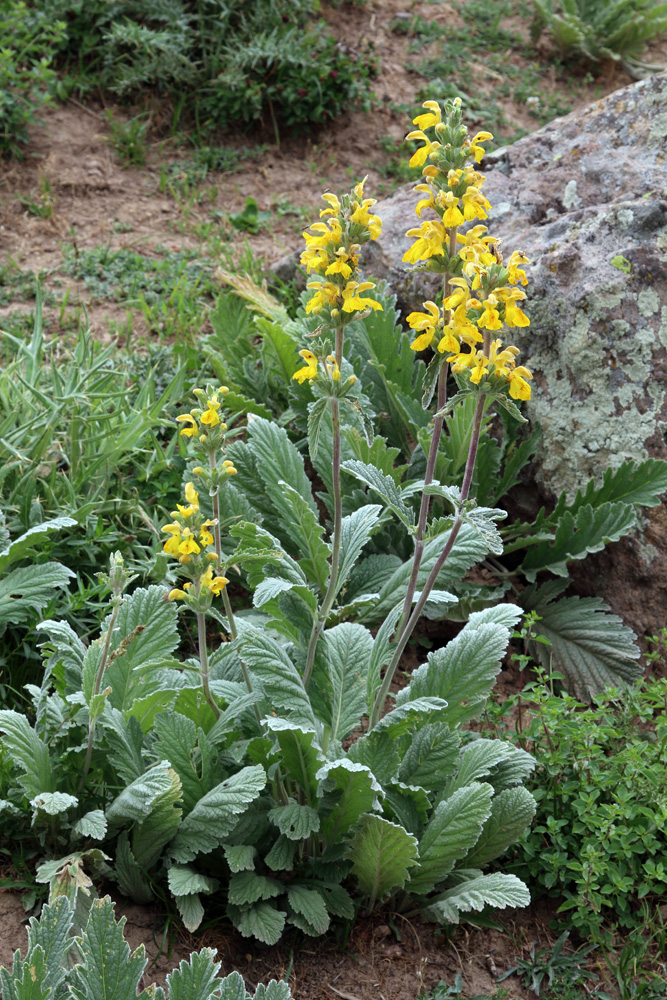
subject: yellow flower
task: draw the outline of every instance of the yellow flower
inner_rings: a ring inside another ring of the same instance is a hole
[[[512,399],[530,400],[531,396],[531,388],[526,379],[532,379],[532,373],[523,366],[519,366],[510,373],[509,380],[509,393]]]
[[[183,414],[176,417],[177,422],[189,422],[190,425],[181,429],[180,433],[181,435],[190,437],[198,434],[199,430],[196,420],[194,418],[191,414]]]
[[[406,235],[416,238],[415,244],[403,255],[403,261],[410,263],[416,263],[421,260],[427,260],[433,256],[444,255],[444,246],[447,236],[445,228],[439,220],[431,220],[421,223],[419,228],[408,230]]]
[[[308,248],[325,248],[340,241],[342,230],[339,220],[335,218],[329,220],[331,228],[325,223],[321,222],[316,222],[311,224],[310,228],[314,231],[315,236],[305,231],[302,235],[307,244]]]
[[[352,267],[348,264],[349,257],[344,248],[339,248],[336,252],[335,260],[326,268],[325,275],[340,273],[345,279],[349,278],[352,273]]]
[[[171,537],[166,541],[163,547],[163,551],[170,555],[175,556],[179,556],[179,547],[181,540],[180,534]]]
[[[486,152],[483,146],[477,144],[481,142],[493,139],[491,132],[479,131],[469,142],[464,148],[468,154],[473,155],[477,163],[480,163]]]
[[[372,199],[365,199],[361,204],[354,202],[354,210],[350,216],[350,221],[368,228],[372,240],[376,240],[381,234],[382,224],[380,218],[376,215],[369,213],[368,209],[376,204],[376,200]]]
[[[524,300],[527,296],[519,289],[513,288],[511,289],[498,289],[498,295],[505,303],[505,309],[504,322],[509,327],[526,327],[530,325],[530,320],[517,304],[517,300]]]
[[[319,313],[326,304],[332,306],[337,303],[339,292],[337,286],[330,282],[311,282],[307,284],[308,288],[318,289],[315,294],[306,304],[306,313]]]
[[[417,204],[415,208],[415,212],[420,219],[424,208],[430,208],[435,209],[435,203],[432,191],[429,185],[425,184],[419,184],[415,186],[414,190],[420,192],[424,192],[428,194],[428,198],[421,199]]]
[[[509,275],[509,280],[511,284],[516,284],[520,282],[523,286],[527,284],[527,278],[525,272],[521,269],[521,265],[525,265],[530,262],[526,255],[521,251],[514,251],[511,255],[507,264]]]
[[[222,576],[213,576],[213,568],[210,564],[202,578],[201,576],[200,582],[201,586],[209,590],[213,595],[218,596],[222,590],[227,584],[229,582],[227,578]]]
[[[185,486],[185,500],[194,507],[198,509],[199,503],[199,493],[196,491],[192,482],[188,482]]]
[[[329,255],[326,249],[321,247],[317,248],[310,248],[303,251],[300,258],[301,263],[306,266],[308,275],[313,271],[319,272],[322,268],[327,266],[329,262]]]
[[[442,219],[442,223],[447,228],[453,228],[458,226],[464,222],[464,216],[458,208],[458,198],[450,191],[440,193],[437,200],[439,205],[444,208],[444,213]]]
[[[207,409],[202,414],[200,420],[202,424],[212,427],[217,426],[220,422],[220,418],[217,412],[221,404],[215,395],[213,398],[207,400]]]
[[[201,549],[197,542],[193,533],[189,528],[184,528],[182,535],[182,540],[178,546],[178,550],[182,555],[199,554]]]
[[[452,327],[450,326],[444,328],[443,332],[443,336],[440,340],[437,346],[438,352],[442,354],[446,351],[458,353],[460,352],[460,344]]]
[[[168,596],[168,600],[177,600],[185,598],[187,590],[192,586],[191,582],[188,582],[183,585],[183,589],[174,588],[170,592]]]
[[[442,119],[440,106],[437,101],[428,100],[423,103],[423,107],[428,109],[429,113],[419,115],[413,120],[413,124],[417,125],[420,130],[432,127],[440,123]]]
[[[326,193],[322,195],[322,199],[329,205],[329,208],[320,210],[320,217],[333,216],[339,216],[341,209],[341,203],[335,194],[331,193]]]
[[[332,367],[331,375],[333,380],[336,381],[340,380],[340,370],[335,358],[335,355],[330,355],[325,359]]]
[[[424,141],[425,145],[418,149],[412,156],[409,162],[409,167],[419,166],[423,166],[427,158],[432,152],[440,147],[440,143],[436,142],[431,142],[421,129],[409,133],[406,137],[407,140],[420,139]]]
[[[489,202],[484,195],[482,195],[478,188],[474,186],[469,186],[462,196],[462,200],[464,208],[464,217],[468,222],[476,218],[483,219],[487,218],[487,211],[491,207]]]
[[[433,302],[429,300],[424,302],[424,306],[427,312],[412,312],[407,316],[406,321],[411,328],[417,331],[422,331],[410,345],[411,349],[416,351],[420,351],[429,347],[435,335],[435,331],[440,319],[440,311],[437,305]]]
[[[214,544],[214,539],[212,534],[207,530],[201,529],[199,538],[201,545],[205,547]]]
[[[318,361],[316,356],[311,352],[307,350],[300,350],[299,355],[306,361],[306,367],[299,369],[294,373],[293,378],[301,384],[306,380],[311,380],[316,377],[318,369]]]
[[[492,330],[496,330],[502,328],[502,322],[499,317],[498,307],[498,302],[494,294],[490,294],[484,301],[484,309],[481,315],[477,321],[478,327]]]
[[[342,292],[343,302],[342,311],[350,313],[359,310],[370,308],[375,311],[382,311],[382,307],[380,303],[370,298],[362,298],[361,294],[365,291],[376,287],[372,282],[365,282],[359,283],[355,281],[348,281]]]

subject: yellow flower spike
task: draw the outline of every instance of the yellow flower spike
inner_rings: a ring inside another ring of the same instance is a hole
[[[366,227],[369,231],[370,236],[372,240],[378,239],[381,234],[382,222],[378,216],[368,212],[369,208],[376,204],[376,201],[371,199],[365,199],[361,205],[357,205],[354,211],[350,216],[350,221],[359,225]]]
[[[189,422],[189,426],[181,428],[180,435],[190,437],[198,434],[199,430],[196,420],[189,414],[183,414],[176,417],[177,422]]]
[[[189,504],[196,508],[199,506],[199,493],[196,491],[192,482],[188,482],[185,486],[185,498]]]
[[[306,366],[296,371],[292,377],[301,384],[306,380],[311,380],[316,377],[318,370],[318,359],[313,353],[307,350],[303,350],[298,353],[306,361]]]
[[[365,291],[376,287],[372,282],[365,282],[359,283],[355,281],[349,281],[342,292],[343,302],[342,311],[348,313],[369,308],[375,311],[382,311],[382,305],[378,302],[369,298],[362,298],[361,294]]]
[[[514,251],[509,258],[507,265],[509,277],[509,283],[514,284],[520,283],[523,285],[527,285],[527,278],[525,273],[520,266],[531,263],[523,251]]]
[[[318,313],[327,305],[333,306],[338,302],[339,294],[339,288],[331,282],[309,282],[306,287],[317,289],[315,294],[306,304],[306,313]]]
[[[427,108],[429,113],[419,115],[413,120],[413,124],[417,125],[418,129],[426,129],[434,126],[442,121],[441,109],[437,101],[432,100],[428,100],[423,103],[422,107]]]

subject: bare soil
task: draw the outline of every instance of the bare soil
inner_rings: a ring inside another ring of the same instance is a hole
[[[417,15],[458,26],[463,15],[450,4],[408,0],[371,0],[362,6],[324,4],[323,14],[343,43],[355,48],[372,41],[379,60],[379,74],[374,84],[377,103],[370,115],[354,110],[331,125],[296,138],[283,137],[280,148],[270,143],[260,157],[240,162],[238,171],[208,175],[202,200],[187,206],[160,190],[160,166],[192,154],[160,138],[151,143],[146,166],[123,168],[112,148],[103,106],[84,107],[74,101],[44,113],[45,128],[34,128],[26,162],[6,165],[0,184],[0,248],[4,262],[11,258],[21,269],[47,272],[62,279],[61,291],[71,287],[68,311],[85,303],[92,331],[102,340],[113,339],[109,324],[124,317],[125,306],[90,299],[82,284],[62,274],[62,246],[68,242],[81,249],[105,245],[111,249],[134,248],[148,254],[156,246],[200,251],[203,225],[212,222],[212,210],[222,213],[239,212],[251,195],[265,211],[282,201],[294,206],[295,215],[274,215],[270,229],[248,237],[220,228],[220,233],[229,237],[232,256],[239,253],[246,238],[254,255],[269,262],[298,247],[303,223],[297,213],[301,208],[313,215],[323,190],[346,188],[368,173],[368,191],[382,195],[392,187],[380,141],[386,135],[398,146],[410,123],[391,104],[412,101],[424,79],[416,74],[407,36],[391,30],[394,18]],[[119,901],[117,912],[127,917],[127,935],[132,947],[145,943],[150,964],[144,981],[163,983],[166,973],[193,950],[205,946],[217,947],[224,974],[238,968],[250,985],[287,974],[297,1000],[372,1000],[410,1000],[442,979],[451,984],[460,971],[467,995],[495,992],[495,977],[528,953],[531,944],[552,945],[557,933],[548,928],[557,907],[541,902],[524,911],[499,914],[507,932],[463,926],[449,935],[421,921],[386,912],[358,919],[345,943],[330,935],[323,940],[293,939],[267,950],[242,938],[222,920],[192,936],[182,929],[165,931],[164,913]],[[554,93],[566,91],[573,110],[632,82],[621,66],[610,62],[594,80],[585,73],[562,75],[551,65],[541,87]],[[0,891],[0,964],[10,964],[13,950],[26,947],[25,913],[19,893]],[[479,62],[461,82],[461,89],[491,97],[503,79]],[[17,196],[33,197],[43,177],[50,184],[55,209],[51,218],[35,217],[22,206]],[[503,110],[511,125],[532,129],[539,126],[525,101],[506,101]],[[233,150],[271,141],[269,133],[260,129],[256,133],[224,135],[220,142]],[[532,995],[512,976],[507,1000],[526,1000]],[[517,689],[517,676],[506,670],[501,677],[500,698]],[[511,19],[500,26],[527,37],[527,23]],[[664,43],[649,51],[648,62],[666,61]],[[527,59],[510,51],[508,57],[516,67]],[[115,109],[117,118],[127,114],[129,109]],[[34,308],[30,301],[18,308]]]

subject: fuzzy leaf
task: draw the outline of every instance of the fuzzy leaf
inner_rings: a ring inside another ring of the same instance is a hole
[[[77,966],[74,984],[70,988],[75,1000],[126,1000],[137,995],[139,982],[146,966],[145,948],[142,944],[131,955],[129,946],[124,938],[123,931],[126,921],[124,916],[117,923],[114,918],[114,906],[109,896],[102,899],[93,900],[87,925],[77,943],[82,962]]]
[[[456,861],[463,857],[476,843],[491,812],[492,787],[487,784],[473,783],[466,787],[459,789],[437,807],[419,842],[420,869],[411,880],[410,891],[421,894],[427,893],[444,880]]]
[[[378,522],[382,509],[380,505],[371,504],[360,507],[352,513],[343,517],[341,525],[341,545],[339,575],[337,587],[337,593],[343,588],[364,546],[369,540]]]
[[[535,800],[528,790],[522,787],[515,787],[501,792],[494,797],[490,816],[484,826],[479,839],[474,847],[465,857],[465,868],[481,868],[484,864],[497,858],[510,846],[519,840],[531,822],[535,814],[536,806]]]
[[[362,814],[371,811],[378,796],[382,794],[382,789],[369,769],[362,764],[353,762],[345,757],[327,764],[318,771],[317,778],[322,783],[321,790],[327,792],[327,799],[334,804],[322,821],[322,835],[329,846],[339,843],[348,830],[355,824]]]
[[[251,871],[244,871],[231,876],[229,883],[228,894],[229,903],[238,906],[244,906],[248,904],[253,904],[259,900],[266,900],[280,895],[283,891],[283,883]]]
[[[23,557],[32,550],[41,548],[45,535],[50,532],[60,530],[65,527],[73,527],[77,524],[76,520],[68,516],[60,516],[32,527],[22,535],[16,538],[0,552],[0,573],[5,571],[12,563]]]
[[[115,874],[121,891],[135,902],[141,905],[149,905],[154,899],[153,893],[145,872],[136,861],[129,843],[127,831],[123,831],[117,840],[115,854]]]
[[[391,476],[384,475],[373,466],[356,460],[349,460],[342,463],[342,468],[367,486],[377,494],[407,528],[411,528],[414,524],[414,513],[403,501],[400,490],[396,485]]]
[[[277,909],[266,901],[261,901],[250,907],[242,908],[229,904],[227,912],[232,922],[244,937],[254,937],[268,945],[275,945],[281,937],[285,923],[285,912]]]
[[[151,768],[125,788],[107,808],[106,817],[110,825],[119,825],[126,822],[143,821],[149,815],[158,797],[172,789],[172,776],[169,762],[164,760]]]
[[[198,894],[191,894],[182,896],[175,896],[173,897],[182,921],[187,930],[192,933],[198,929],[204,917],[204,907]]]
[[[564,675],[569,690],[578,697],[587,700],[607,687],[631,683],[643,674],[643,670],[637,662],[640,655],[633,632],[600,599],[572,597],[551,602],[544,587],[525,596],[526,610],[535,610],[541,617],[536,631],[550,641],[549,647],[534,641],[529,644],[530,652],[547,670],[554,669]]]
[[[312,930],[307,929],[297,923],[301,928],[314,935],[320,935],[326,933],[330,923],[329,915],[322,895],[316,890],[301,886],[295,885],[289,887],[287,891],[287,897],[292,910],[303,917]]]
[[[410,871],[418,862],[417,840],[402,827],[376,815],[364,814],[351,840],[348,856],[352,863],[352,870],[358,881],[360,890],[366,896],[370,897],[371,905],[379,898],[392,889],[403,887],[410,878]]]
[[[436,791],[441,788],[445,779],[454,772],[459,757],[460,737],[457,732],[451,730],[446,723],[437,722],[427,724],[411,735],[410,743],[403,756],[398,773],[400,780],[408,784],[420,786],[429,791]]]
[[[315,741],[315,731],[301,727],[279,718],[267,718],[266,723],[267,727],[274,735],[280,748],[282,766],[291,777],[297,781],[303,790],[309,804],[314,804],[317,796],[317,773],[325,759]]]
[[[210,761],[211,751],[210,744],[203,731],[196,726],[194,722],[178,712],[157,714],[155,721],[154,730],[156,738],[153,747],[155,754],[170,761],[171,765],[178,774],[182,785],[183,807],[185,813],[190,812],[198,800],[217,783],[213,775]]]
[[[267,697],[273,707],[285,709],[287,715],[291,721],[314,727],[315,722],[311,703],[303,687],[302,681],[296,667],[286,652],[274,639],[252,627],[244,627],[241,637],[240,648],[243,659],[253,674],[261,683]]]
[[[588,503],[579,507],[575,516],[567,509],[558,521],[553,541],[542,541],[529,548],[521,566],[522,571],[532,583],[540,570],[547,570],[560,576],[567,576],[567,563],[574,559],[583,559],[588,553],[602,550],[606,544],[616,541],[631,531],[637,521],[632,506],[619,502],[603,504],[595,509]]]
[[[74,913],[66,895],[55,898],[51,903],[45,903],[38,919],[31,917],[28,933],[28,958],[35,947],[41,947],[44,953],[46,970],[42,983],[44,990],[51,990],[53,995],[59,982],[64,978],[63,960],[72,947],[73,941],[71,934]]]
[[[228,844],[223,846],[225,857],[232,873],[248,870],[254,870],[254,862],[256,850],[252,845],[232,845]]]
[[[24,773],[18,780],[21,786],[29,796],[33,797],[43,792],[55,791],[55,779],[52,770],[48,747],[31,727],[24,715],[11,710],[0,711],[0,731],[4,732],[3,747],[15,766]]]
[[[374,644],[371,634],[364,626],[356,623],[345,622],[324,631],[324,642],[328,659],[332,693],[331,718],[330,722],[331,738],[342,740],[359,724],[362,716],[366,710],[366,682]]]
[[[322,397],[308,404],[308,433],[309,449],[311,460],[314,462],[317,457],[320,435],[322,428],[322,423],[328,408],[328,398]]]
[[[444,698],[449,706],[441,718],[452,726],[475,716],[489,697],[510,637],[509,622],[517,623],[521,615],[521,609],[513,605],[504,605],[505,611],[499,613],[498,607],[474,613],[459,634],[442,649],[430,653],[426,663],[413,672],[410,684],[399,692],[396,699],[397,707],[415,698],[434,697]]]
[[[220,883],[217,879],[203,875],[188,865],[171,865],[167,872],[169,889],[174,896],[183,896],[196,894],[200,892],[210,894],[218,888]]]
[[[248,444],[257,463],[257,470],[265,486],[265,491],[274,506],[277,520],[290,525],[293,514],[291,502],[286,498],[282,483],[287,483],[310,507],[313,513],[317,516],[317,508],[312,497],[311,485],[305,471],[303,458],[289,439],[286,431],[274,422],[259,418],[255,418],[248,422]]]
[[[221,783],[199,800],[190,814],[183,820],[169,850],[177,862],[190,862],[198,853],[207,854],[216,848],[227,836],[236,824],[238,815],[259,795],[266,783],[266,773],[260,765],[246,767]]]
[[[315,582],[323,593],[329,573],[330,546],[323,538],[324,529],[312,505],[287,482],[279,482],[285,504],[291,508],[291,515],[288,522],[290,533],[295,539],[302,557],[301,564],[307,577]]]
[[[67,793],[55,792],[42,793],[31,800],[30,804],[36,810],[40,810],[49,815],[58,815],[77,805],[78,801],[77,797]]]
[[[29,621],[34,614],[38,614],[53,597],[55,588],[66,588],[69,582],[76,575],[70,570],[56,561],[28,567],[15,569],[4,576],[0,577],[0,634],[6,625],[13,625]]]
[[[293,861],[296,849],[296,842],[290,840],[282,834],[277,839],[271,849],[264,858],[266,864],[272,871],[290,871],[293,867]]]
[[[516,876],[496,873],[485,875],[479,875],[442,893],[438,900],[422,910],[423,917],[438,923],[459,923],[459,914],[473,911],[480,911],[487,905],[498,908],[526,906],[530,904],[530,894],[526,886]]]
[[[289,804],[277,806],[269,811],[269,819],[277,826],[281,833],[289,839],[297,841],[306,839],[311,833],[320,831],[320,818],[318,812],[310,806],[300,804],[291,800]]]
[[[179,966],[166,976],[169,1000],[211,1000],[218,992],[221,986],[221,981],[217,976],[221,963],[215,961],[216,951],[210,948],[203,948],[198,952],[192,953],[187,961],[182,959]],[[242,993],[238,1000],[245,1000],[245,987]]]
[[[510,744],[501,740],[483,739],[477,739],[463,747],[459,758],[457,774],[445,784],[439,800],[449,797],[456,790],[464,787],[474,781],[487,777],[495,766],[510,757],[512,749]]]

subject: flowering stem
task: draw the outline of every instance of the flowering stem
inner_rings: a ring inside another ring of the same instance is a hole
[[[308,646],[303,678],[303,686],[307,689],[313,670],[317,643],[334,601],[338,587],[339,566],[342,526],[342,501],[340,481],[341,442],[340,425],[340,410],[339,399],[330,397],[333,437],[332,470],[332,489],[334,505],[333,516],[333,531],[331,543],[331,568],[328,586],[318,615],[313,624]],[[343,339],[343,327],[337,327],[335,331],[335,359],[339,371],[342,365]]]
[[[102,655],[95,680],[92,695],[94,699],[99,693],[107,663],[112,637],[121,602],[121,600],[116,597],[112,612],[110,624],[105,637],[105,641]],[[95,718],[91,717],[89,725],[89,731],[87,749],[79,790],[79,794],[83,788],[87,774],[89,770],[91,761],[95,729]]]
[[[429,575],[407,623],[395,641],[395,650],[372,709],[369,725],[369,729],[373,729],[378,722],[400,659],[440,573],[453,547],[463,522],[462,518],[463,506],[469,495],[475,463],[485,406],[485,394],[479,393],[474,414],[471,438],[462,487],[460,503],[451,529],[444,547]]]
[[[205,616],[203,612],[197,612],[198,638],[202,686],[206,700],[212,709],[217,720],[220,715],[220,711],[211,693],[209,683],[209,669],[207,651],[206,629],[205,624]]]
[[[214,530],[214,539],[217,558],[217,569],[220,574],[222,571],[222,557],[221,536],[219,510],[219,486],[213,495],[211,494],[213,517],[215,521]],[[228,622],[230,635],[233,640],[237,638],[237,630],[234,616],[229,597],[225,588],[223,588],[222,593],[224,607]],[[209,464],[212,471],[216,470],[216,461],[214,453],[209,452]]]
[[[416,534],[412,568],[401,616],[395,635],[400,635],[409,617],[417,584],[419,571],[424,550],[423,537],[426,526],[430,504],[430,496],[423,492],[421,498]],[[424,483],[425,487],[433,482],[439,445],[444,424],[444,415],[435,417],[428,455]],[[440,369],[438,378],[436,414],[440,413],[445,405],[447,398],[447,380],[448,366],[445,362]],[[456,249],[457,226],[449,229],[449,256],[453,256]],[[445,274],[443,284],[443,302],[447,299],[449,292],[449,274]],[[450,311],[442,312],[445,323],[449,323]]]

